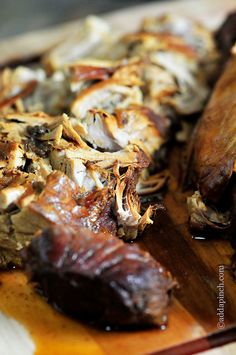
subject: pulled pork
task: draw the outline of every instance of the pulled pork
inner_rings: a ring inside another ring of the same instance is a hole
[[[154,170],[153,176],[149,170],[149,165],[155,166],[155,156],[173,136],[174,125],[181,117],[201,111],[209,91],[208,83],[217,64],[217,53],[212,34],[199,24],[176,17],[164,17],[145,20],[138,32],[119,37],[111,34],[109,26],[101,19],[90,17],[67,39],[44,55],[38,67],[18,67],[14,69],[5,68],[0,74],[0,188],[0,244],[2,251],[1,266],[5,266],[10,262],[19,263],[19,251],[30,242],[36,232],[46,227],[69,224],[75,228],[83,226],[96,232],[103,231],[127,240],[134,239],[151,222],[155,206],[150,206],[142,216],[139,195],[156,192],[164,186],[169,172]],[[178,30],[182,26],[189,29],[187,36],[185,30]]]

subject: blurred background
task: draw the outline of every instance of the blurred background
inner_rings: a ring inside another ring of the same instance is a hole
[[[83,17],[89,14],[99,14],[123,8],[129,6],[137,5],[143,3],[152,2],[154,1],[136,0],[0,0],[0,37],[2,38],[42,28]]]

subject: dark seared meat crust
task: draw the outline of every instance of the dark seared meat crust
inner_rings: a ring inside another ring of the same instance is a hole
[[[31,273],[33,281],[40,282],[43,292],[50,302],[63,311],[68,314],[104,325],[117,326],[142,325],[159,325],[166,321],[166,311],[169,301],[169,292],[174,284],[169,273],[146,252],[140,250],[138,246],[127,244],[117,238],[101,233],[96,234],[85,228],[78,229],[76,233],[65,227],[47,229],[39,236],[33,240],[26,252],[25,258],[27,270]]]
[[[194,134],[191,148],[190,159],[190,170],[203,198],[214,204],[219,202],[228,184],[235,169],[236,153],[236,102],[235,98],[236,86],[236,58],[233,57],[229,62],[225,70],[217,84],[212,96],[208,104],[204,114],[197,125]]]

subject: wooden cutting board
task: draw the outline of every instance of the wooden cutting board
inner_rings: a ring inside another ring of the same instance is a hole
[[[118,355],[129,354],[133,355],[154,354],[191,354],[222,345],[236,340],[236,285],[228,268],[234,251],[229,242],[220,238],[211,240],[193,240],[188,228],[186,205],[186,196],[190,193],[182,193],[178,187],[181,173],[179,163],[181,159],[181,149],[177,147],[173,150],[171,165],[171,177],[169,183],[169,190],[164,199],[166,212],[157,213],[154,225],[146,230],[138,242],[169,269],[178,281],[179,287],[175,291],[170,311],[168,328],[164,330],[152,329],[130,332],[113,332],[98,330],[68,318],[56,311],[34,292],[33,285],[27,283],[26,277],[22,272],[16,271],[0,273],[0,355],[72,355],[101,354]],[[124,10],[105,16],[119,30],[134,30],[141,18],[147,15],[157,15],[167,11],[196,17],[212,27],[217,26],[230,9],[236,8],[236,0],[192,0],[186,1],[155,3]],[[0,42],[1,64],[10,59],[26,58],[26,53],[30,56],[35,56],[56,43],[71,30],[78,26],[77,21],[53,29],[27,34],[10,40]],[[224,295],[225,302],[224,313],[224,328],[219,329],[217,311],[219,290],[218,286],[222,279],[222,273],[219,275],[219,265],[223,271]],[[219,354],[236,354],[236,345],[219,349]]]

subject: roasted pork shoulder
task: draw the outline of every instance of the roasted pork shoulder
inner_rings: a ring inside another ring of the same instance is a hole
[[[192,196],[188,201],[192,225],[201,229],[207,226],[214,228],[229,228],[234,214],[233,208],[234,199],[232,195],[233,187],[235,180],[234,176],[236,164],[236,103],[235,99],[236,85],[236,57],[233,56],[229,61],[224,71],[215,88],[211,98],[203,115],[196,127],[190,147],[189,164],[189,170],[191,177],[199,191]]]

